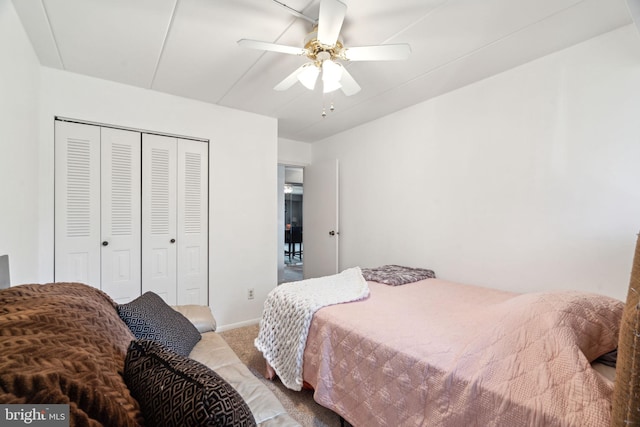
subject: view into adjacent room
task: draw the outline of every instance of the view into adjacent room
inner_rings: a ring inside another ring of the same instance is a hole
[[[282,236],[283,242],[284,268],[279,283],[302,280],[303,276],[303,260],[304,256],[303,245],[303,167],[298,167],[284,166],[284,183],[282,187],[284,216],[282,215],[284,232]]]

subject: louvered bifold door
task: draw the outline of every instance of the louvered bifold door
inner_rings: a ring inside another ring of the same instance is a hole
[[[101,127],[101,217],[101,256],[102,272],[101,276],[102,290],[106,292],[117,302],[122,303],[130,301],[140,295],[141,287],[141,136],[139,132]]]
[[[55,200],[54,217],[54,280],[59,282],[70,281],[82,282],[100,289],[100,127],[59,121],[55,121],[55,173],[54,196]]]
[[[142,151],[142,292],[152,291],[159,295],[169,304],[175,305],[177,301],[176,268],[177,244],[177,218],[176,214],[177,176],[177,138],[147,134],[143,134]]]
[[[185,140],[178,140],[178,237],[177,268],[178,304],[207,304],[208,276],[208,231],[208,144],[204,142]]]

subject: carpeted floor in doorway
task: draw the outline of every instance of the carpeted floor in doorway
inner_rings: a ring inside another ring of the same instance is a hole
[[[275,394],[289,414],[301,424],[306,427],[336,427],[340,426],[339,416],[328,409],[316,403],[313,399],[313,392],[309,390],[293,391],[286,388],[277,378],[271,381],[264,378],[265,361],[261,354],[255,347],[253,343],[258,334],[259,325],[252,325],[244,327],[228,330],[220,333],[243,363],[247,365],[253,374],[257,377]]]

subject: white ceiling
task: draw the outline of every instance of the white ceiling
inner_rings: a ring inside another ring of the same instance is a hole
[[[358,94],[347,98],[339,91],[334,93],[335,111],[322,118],[323,95],[318,88],[314,93],[297,84],[286,92],[276,92],[272,88],[307,59],[303,57],[240,48],[237,44],[238,39],[245,38],[301,47],[312,24],[291,14],[270,0],[12,0],[42,65],[278,118],[280,137],[310,143],[511,68],[632,22],[625,0],[343,0],[349,6],[341,37],[347,47],[408,42],[413,50],[409,60],[398,62],[362,62],[346,64],[350,73],[363,88]],[[288,6],[317,19],[319,0],[285,0]]]

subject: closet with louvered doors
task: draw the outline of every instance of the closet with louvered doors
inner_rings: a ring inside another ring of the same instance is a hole
[[[142,292],[152,291],[160,295],[170,304],[201,304],[207,300],[207,261],[208,257],[207,208],[208,144],[202,142],[152,134],[143,134],[142,181]]]
[[[55,203],[54,238],[55,244],[54,281],[79,281],[100,288],[118,302],[127,302],[148,290],[158,293],[170,304],[202,303],[207,300],[208,278],[207,260],[208,230],[208,142],[158,135],[97,125],[55,120]]]

